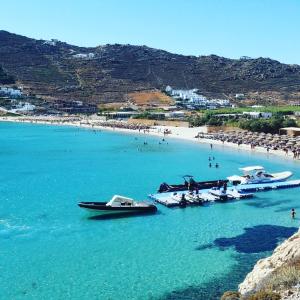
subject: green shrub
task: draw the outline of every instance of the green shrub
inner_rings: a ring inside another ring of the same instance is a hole
[[[235,291],[228,291],[226,292],[225,292],[221,298],[221,300],[239,300],[241,296],[241,294],[239,292]]]
[[[247,300],[280,300],[281,298],[281,296],[277,293],[270,291],[259,291],[247,298]]]

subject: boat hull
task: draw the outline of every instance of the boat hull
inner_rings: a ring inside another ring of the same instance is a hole
[[[289,171],[286,171],[284,172],[269,174],[273,176],[272,177],[266,178],[257,178],[250,180],[245,180],[245,178],[241,176],[236,176],[236,175],[229,177],[228,176],[229,181],[233,183],[233,185],[239,185],[258,184],[263,184],[270,183],[283,182],[285,181],[293,175],[293,173]]]
[[[197,190],[205,189],[209,189],[215,187],[223,186],[226,183],[228,183],[228,180],[213,180],[215,181],[210,181],[196,182],[190,186],[184,184],[174,185],[170,185],[166,183],[162,183],[159,188],[158,191],[158,193],[174,192],[181,191],[190,190],[194,190],[199,189]]]
[[[123,206],[118,207],[106,206],[107,202],[82,202],[78,203],[79,207],[84,209],[90,212],[103,215],[112,214],[127,214],[134,213],[132,214],[145,213],[153,213],[157,211],[157,207],[154,205],[150,204],[147,206],[143,206],[121,207]]]

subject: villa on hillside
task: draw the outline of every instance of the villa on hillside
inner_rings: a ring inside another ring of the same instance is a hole
[[[198,93],[199,89],[191,89],[187,90],[179,89],[173,89],[169,86],[167,86],[165,90],[165,92],[175,99],[178,105],[181,105],[189,109],[206,108],[214,109],[220,107],[230,107],[231,105],[230,101],[227,99],[209,99],[206,97]]]
[[[8,87],[0,87],[0,97],[1,95],[5,96],[8,96],[14,98],[21,97],[22,95],[22,91],[20,89],[16,89]]]

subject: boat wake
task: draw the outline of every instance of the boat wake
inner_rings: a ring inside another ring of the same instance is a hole
[[[10,220],[6,219],[0,219],[0,238],[3,238],[8,239],[16,236],[27,235],[31,227],[30,227],[26,225],[18,225],[12,224]]]

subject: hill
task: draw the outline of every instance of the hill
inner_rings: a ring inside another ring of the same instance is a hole
[[[277,61],[267,58],[258,58],[230,59],[214,55],[206,56],[187,56],[175,54],[143,46],[121,45],[117,44],[100,46],[91,48],[79,47],[55,40],[48,41],[42,40],[36,40],[4,31],[0,31],[0,65],[5,71],[7,76],[16,78],[18,84],[23,86],[29,93],[37,95],[49,100],[79,100],[98,103],[119,102],[126,101],[130,93],[152,91],[156,89],[164,89],[168,84],[174,88],[198,88],[203,95],[210,96],[225,96],[233,98],[236,93],[243,93],[251,95],[261,94],[259,101],[270,98],[279,101],[286,101],[292,99],[300,99],[300,66],[283,64]],[[0,68],[0,74],[4,71]]]
[[[15,81],[13,77],[14,76],[9,75],[5,72],[1,66],[0,67],[0,84],[11,84],[15,83]]]

